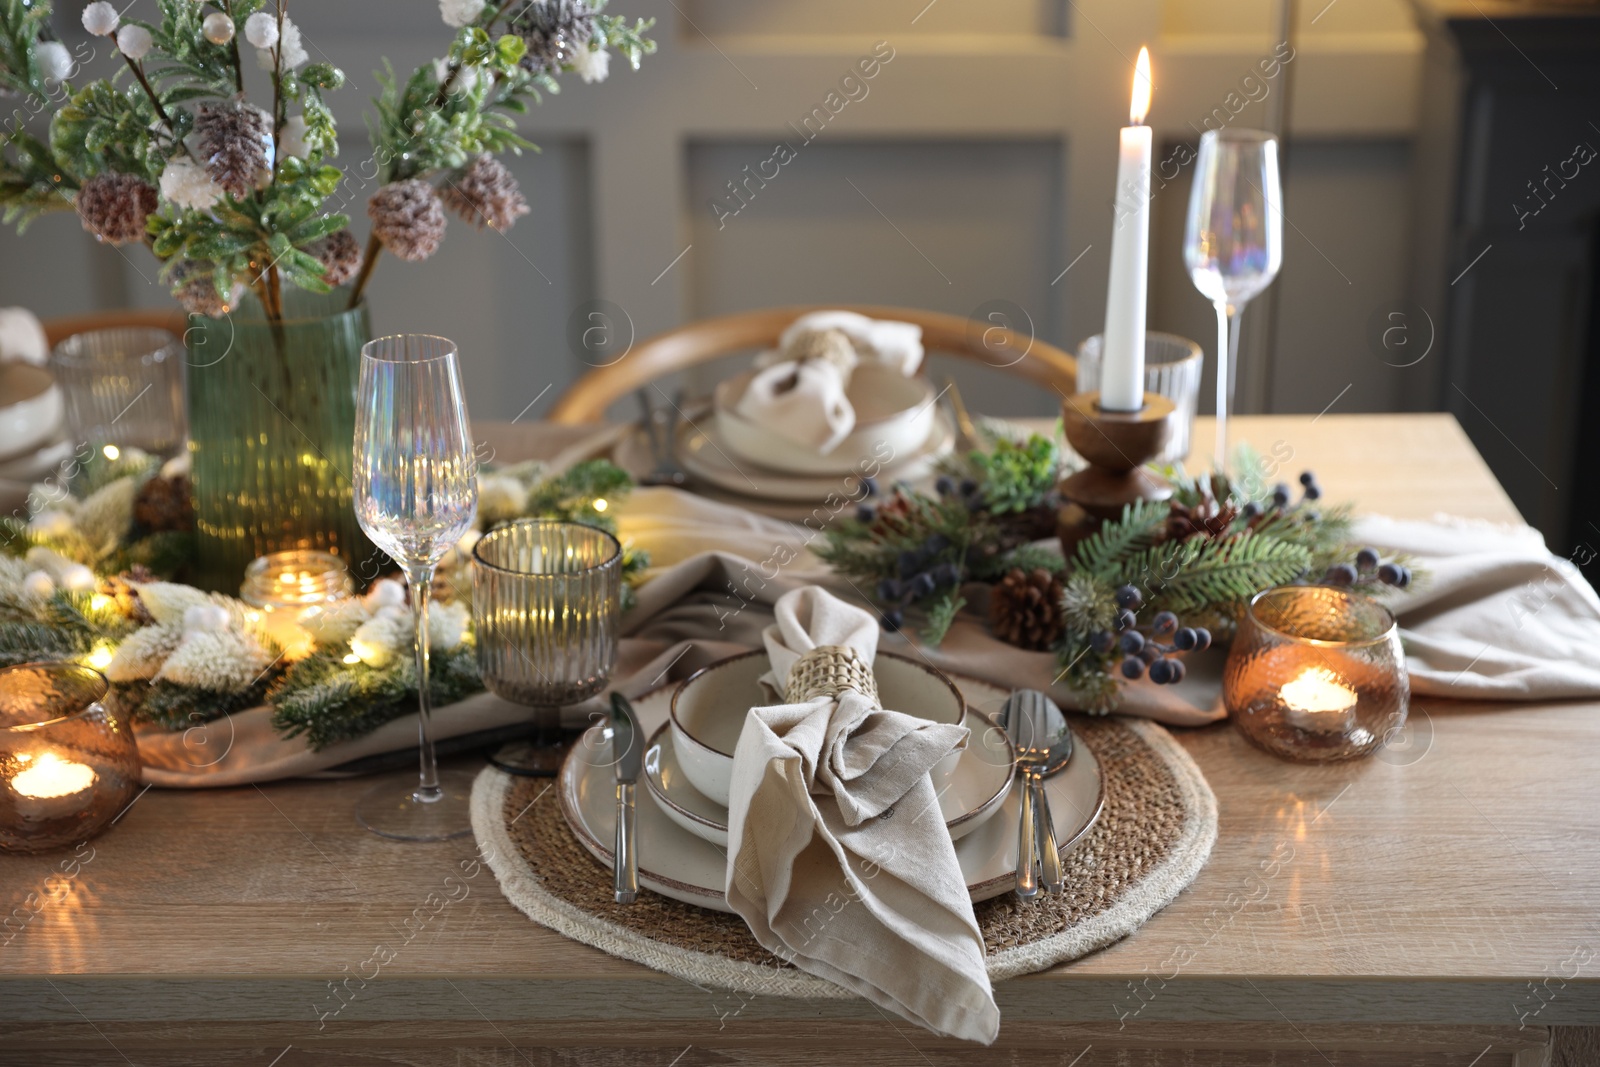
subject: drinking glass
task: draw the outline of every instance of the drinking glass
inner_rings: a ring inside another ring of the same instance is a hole
[[[184,371],[186,351],[181,341],[167,330],[147,327],[115,327],[74,334],[56,345],[48,363],[63,391],[68,427],[75,443],[101,446],[132,446],[156,455],[171,456],[184,446],[187,428],[184,399]]]
[[[473,615],[480,671],[486,686],[505,700],[535,707],[539,732],[532,740],[502,747],[490,760],[510,773],[548,777],[557,773],[563,753],[547,732],[562,706],[578,703],[600,692],[610,679],[617,653],[617,624],[621,610],[621,546],[604,530],[577,523],[529,519],[504,524],[482,537],[473,550]]]
[[[358,389],[352,477],[355,510],[362,531],[404,569],[416,625],[415,648],[419,714],[420,780],[415,787],[389,783],[376,786],[358,802],[357,817],[365,827],[384,836],[415,841],[438,840],[470,832],[469,782],[441,782],[430,730],[428,607],[431,583],[438,562],[454,547],[473,522],[477,500],[476,465],[455,344],[443,338],[425,335],[398,335],[373,340],[363,347]]]
[[[1218,323],[1215,471],[1226,472],[1228,450],[1227,416],[1232,404],[1238,345],[1238,317],[1246,304],[1268,286],[1277,275],[1282,261],[1282,215],[1277,139],[1264,131],[1228,128],[1202,134],[1188,209],[1184,249],[1185,261],[1195,287],[1215,305]]]
[[[1194,342],[1176,335],[1147,331],[1145,346],[1145,391],[1155,393],[1172,401],[1176,410],[1176,420],[1168,444],[1152,461],[1159,463],[1177,463],[1185,459],[1189,452],[1193,422],[1197,408],[1204,351]],[[1099,391],[1103,356],[1104,335],[1096,334],[1081,342],[1077,351],[1077,387],[1080,392]]]

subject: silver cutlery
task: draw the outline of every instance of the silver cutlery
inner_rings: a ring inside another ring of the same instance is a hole
[[[669,400],[664,411],[658,412],[650,394],[650,387],[638,389],[637,396],[644,413],[643,424],[648,437],[655,468],[638,480],[640,485],[681,487],[687,484],[688,476],[678,464],[675,457],[677,427],[681,406],[685,398],[681,389]]]
[[[636,714],[628,700],[619,693],[613,693],[611,700],[611,736],[613,767],[616,783],[617,810],[614,849],[614,900],[621,905],[634,902],[638,893],[638,864],[636,846],[636,821],[635,788],[641,768],[644,737],[639,729]]]
[[[1039,893],[1037,842],[1038,833],[1033,791],[1024,756],[1030,749],[1032,724],[1030,718],[1022,711],[1021,693],[1013,693],[1002,707],[1000,714],[1001,720],[1014,748],[1017,766],[1023,777],[1019,826],[1015,894],[1024,899],[1031,899]]]
[[[1026,893],[1022,869],[1020,841],[1031,832],[1044,887],[1051,892],[1063,892],[1065,881],[1048,801],[1044,793],[1043,780],[1057,773],[1070,761],[1074,747],[1073,735],[1062,711],[1048,696],[1036,690],[1021,690],[1011,695],[1002,711],[1008,734],[1016,747],[1018,767],[1024,776],[1023,810],[1025,822],[1019,828],[1018,894],[1025,897],[1036,895],[1039,887],[1030,868]]]

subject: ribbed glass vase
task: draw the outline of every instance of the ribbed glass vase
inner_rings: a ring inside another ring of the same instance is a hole
[[[187,380],[191,474],[196,510],[198,565],[194,580],[203,588],[237,595],[248,565],[259,556],[290,549],[323,549],[344,558],[358,584],[371,577],[376,552],[355,521],[349,477],[354,431],[354,399],[362,346],[371,336],[366,306],[348,309],[348,291],[317,294],[294,290],[284,292],[285,317],[270,323],[253,293],[224,319],[193,317],[186,335],[190,361]]]

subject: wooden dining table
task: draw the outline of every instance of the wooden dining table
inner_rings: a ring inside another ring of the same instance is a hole
[[[1500,705],[1417,698],[1404,735],[1367,760],[1331,765],[1289,764],[1252,747],[1228,723],[1174,732],[1213,786],[1221,819],[1210,863],[1177,899],[1129,937],[1097,953],[996,987],[1004,1024],[994,1049],[937,1038],[862,1001],[759,998],[702,987],[602,953],[532,923],[506,902],[470,840],[403,845],[361,830],[351,810],[372,779],[291,781],[207,791],[147,790],[106,833],[71,851],[0,858],[0,1064],[260,1065],[631,1064],[1006,1064],[1449,1065],[1460,1067],[1536,1067],[1592,1039],[1600,1009],[1600,701]],[[1233,431],[1276,467],[1269,482],[1314,469],[1329,498],[1395,517],[1451,516],[1518,524],[1514,506],[1448,414],[1237,417]],[[1193,455],[1211,455],[1212,426],[1200,420]]]

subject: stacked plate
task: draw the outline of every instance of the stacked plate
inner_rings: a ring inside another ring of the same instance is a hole
[[[726,805],[708,794],[720,791],[725,799],[732,747],[749,708],[773,702],[757,682],[769,667],[764,651],[724,660],[677,687],[662,687],[633,701],[649,740],[645,755],[646,788],[637,803],[640,883],[664,896],[713,910],[728,911],[724,895],[728,816]],[[965,722],[971,734],[967,748],[934,770],[941,817],[949,829],[973,901],[990,899],[1014,888],[1020,802],[1010,742],[992,718],[1008,692],[972,678],[950,679],[917,661],[880,652],[874,669],[885,706],[907,708],[926,718]],[[605,727],[596,725],[572,751],[561,770],[559,792],[563,813],[579,842],[607,868],[612,867],[616,801],[609,740]],[[1088,746],[1080,746],[1066,769],[1045,783],[1062,856],[1094,825],[1104,800],[1099,766]]]
[[[753,371],[728,380],[717,387],[711,416],[680,425],[675,445],[677,460],[692,478],[724,492],[754,500],[793,505],[819,505],[833,498],[859,498],[862,478],[871,477],[883,483],[901,481],[915,482],[929,478],[938,459],[950,451],[955,437],[950,421],[938,407],[935,391],[925,378],[907,377],[887,368],[864,364],[855,371],[847,394],[856,412],[856,428],[826,455],[806,448],[737,413],[736,406],[753,376]]]

